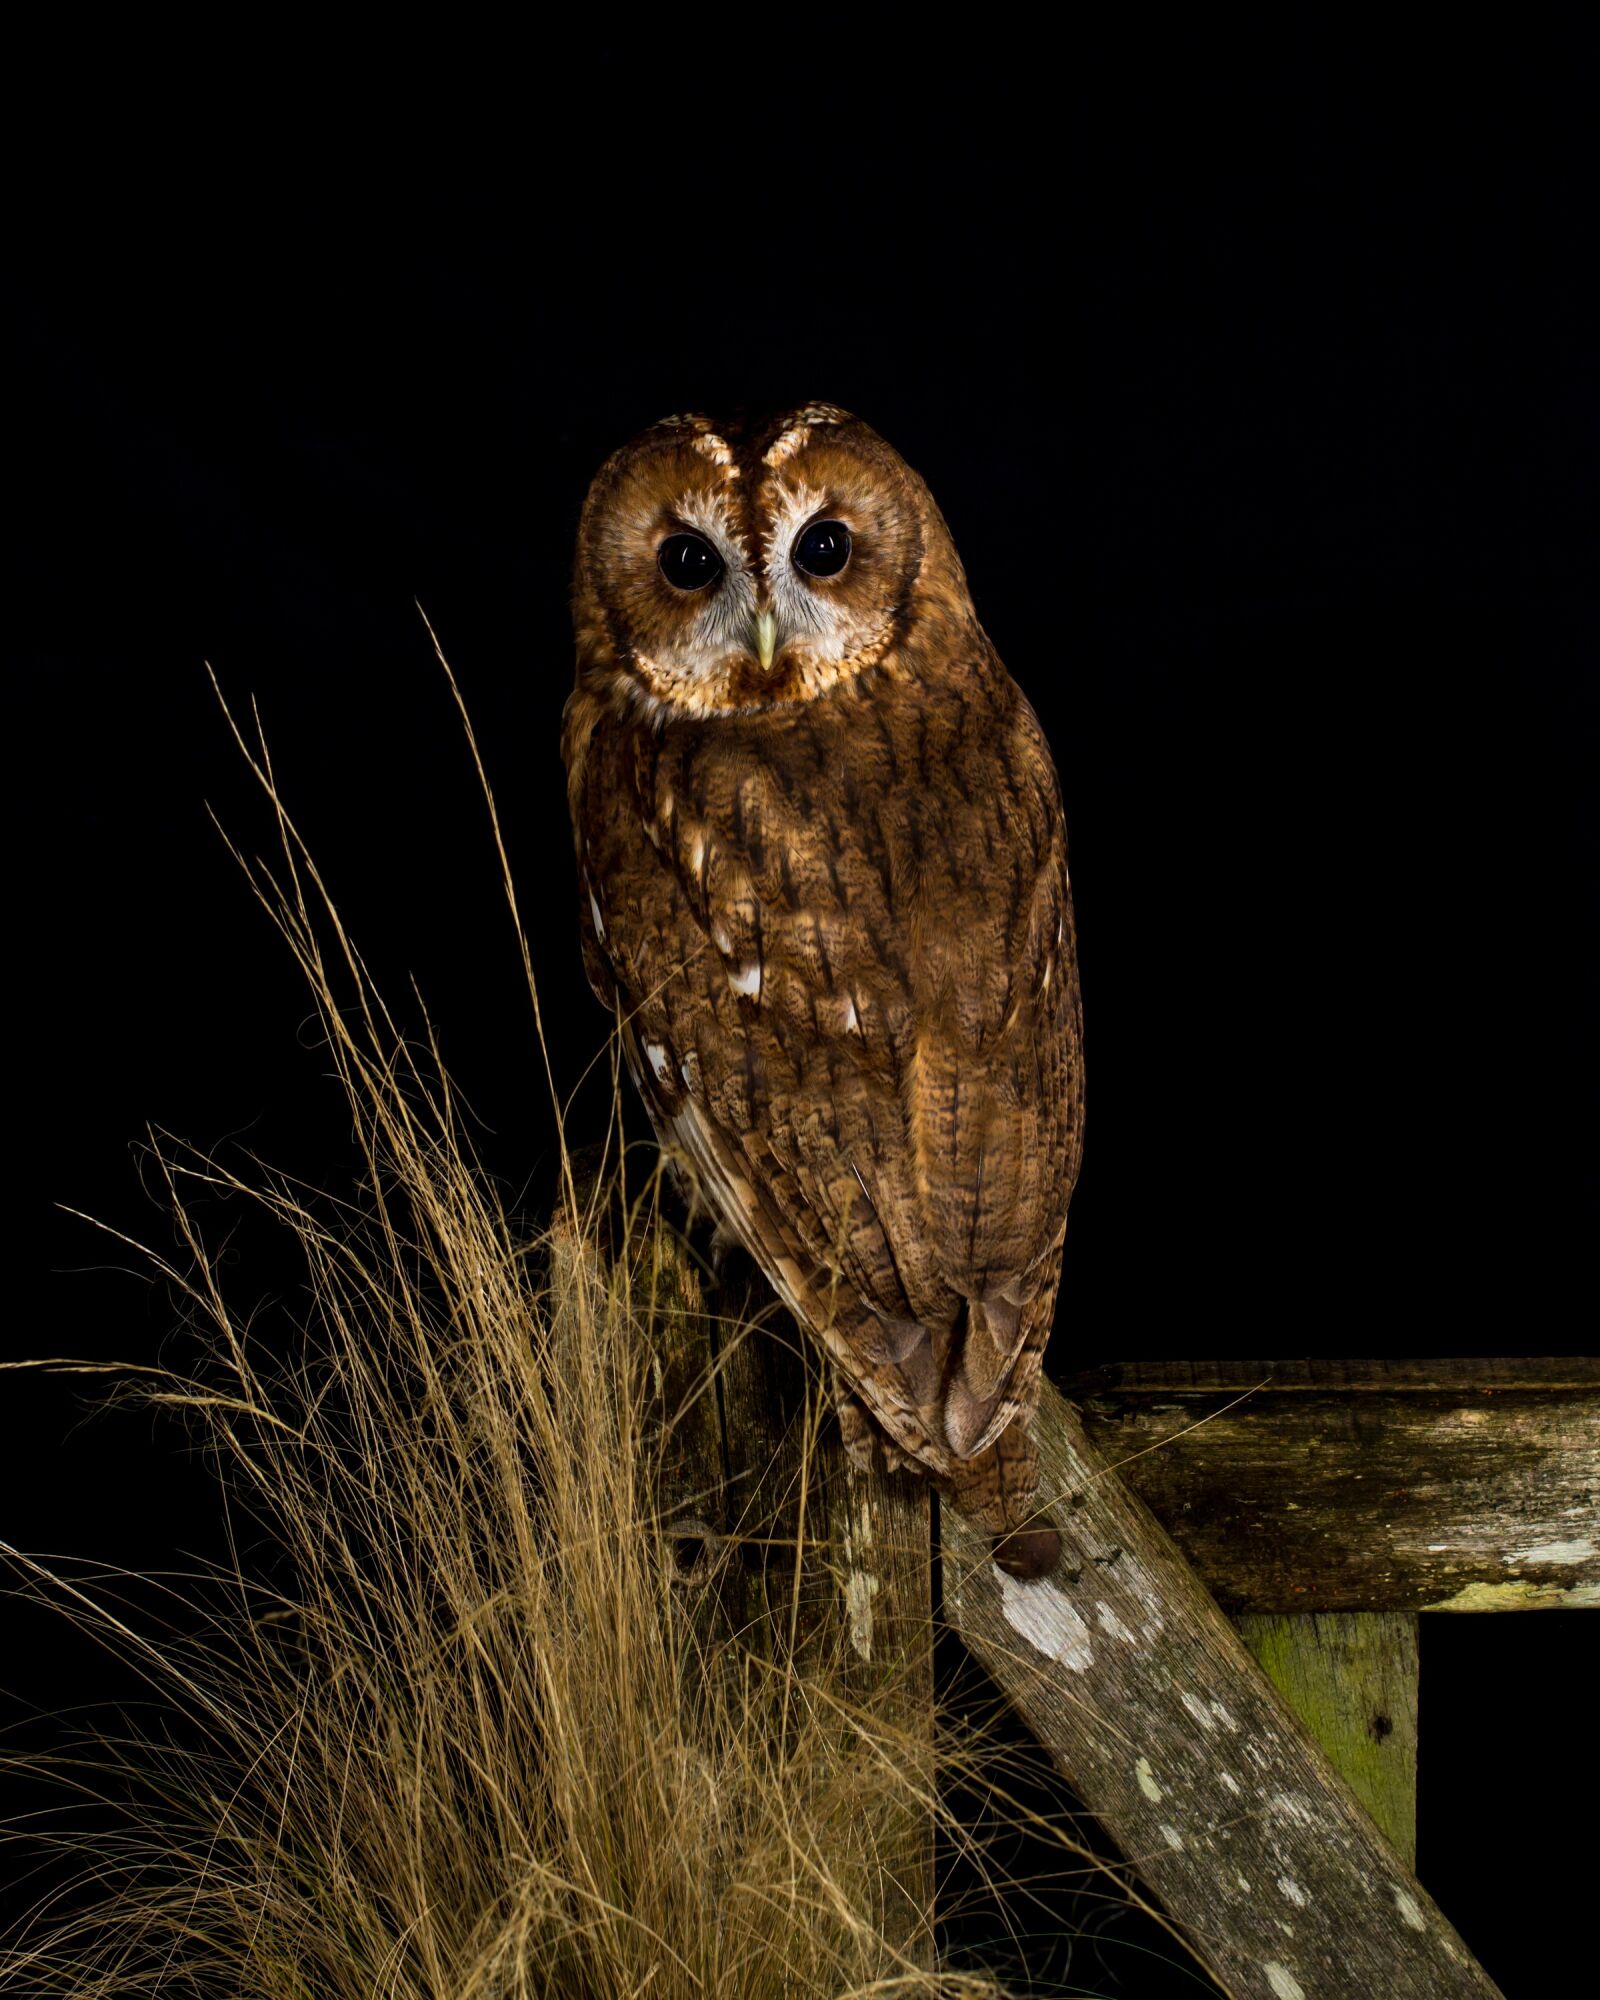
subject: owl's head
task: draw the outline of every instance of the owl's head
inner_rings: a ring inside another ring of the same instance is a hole
[[[832,405],[812,404],[776,418],[750,422],[686,415],[662,420],[612,456],[595,477],[582,512],[575,579],[575,614],[581,669],[619,671],[639,693],[673,709],[704,715],[810,699],[881,662],[931,595],[947,613],[970,619],[965,582],[947,530],[921,478],[867,425]]]

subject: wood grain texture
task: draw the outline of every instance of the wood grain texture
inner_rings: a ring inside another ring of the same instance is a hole
[[[1510,1357],[1448,1357],[1129,1360],[1103,1364],[1069,1377],[1061,1386],[1075,1402],[1097,1393],[1156,1393],[1175,1390],[1218,1390],[1230,1393],[1263,1388],[1284,1392],[1303,1389],[1335,1389],[1388,1393],[1410,1389],[1600,1389],[1600,1356],[1514,1356]]]
[[[1093,1813],[1184,1930],[1224,1988],[1239,2000],[1479,2000],[1498,1991],[1274,1690],[1147,1506],[1100,1460],[1072,1409],[1054,1397],[1038,1422],[1043,1484],[1063,1533],[1063,1561],[1055,1579],[1022,1583],[999,1572],[981,1535],[951,1510],[941,1516],[946,1611],[967,1644],[1005,1690]]]
[[[1329,1613],[1293,1615],[1246,1614],[1238,1629],[1253,1656],[1408,1867],[1415,1870],[1419,1657],[1417,1614],[1410,1613]]]
[[[1089,1437],[1155,1511],[1226,1611],[1234,1612],[1533,1609],[1600,1605],[1600,1373],[1583,1361],[1455,1362],[1325,1364],[1256,1362],[1141,1365],[1101,1371],[1073,1385]]]
[[[680,1237],[664,1227],[651,1230],[645,1246],[661,1410],[671,1417],[662,1495],[678,1601],[699,1642],[690,1656],[699,1672],[719,1656],[732,1664],[754,1651],[770,1660],[796,1656],[802,1673],[825,1662],[828,1684],[871,1708],[875,1729],[894,1734],[901,1784],[864,1784],[843,1839],[859,1845],[867,1816],[878,1875],[872,1919],[910,1966],[933,1965],[934,1787],[931,1523],[928,1486],[907,1472],[888,1472],[880,1453],[869,1470],[848,1461],[802,1338],[743,1259],[731,1258],[720,1283],[709,1283]]]

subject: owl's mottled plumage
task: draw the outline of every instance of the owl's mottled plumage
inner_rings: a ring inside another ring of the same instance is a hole
[[[562,739],[578,853],[585,966],[597,994],[620,1012],[628,1061],[664,1145],[688,1161],[707,1202],[825,1349],[891,1445],[932,1474],[1001,1538],[999,1557],[1024,1574],[1053,1564],[1057,1536],[1034,1519],[1035,1458],[1029,1436],[1083,1135],[1081,1029],[1064,822],[1057,779],[1038,721],[978,624],[951,537],[925,485],[881,438],[846,413],[821,404],[748,429],[688,416],[657,425],[612,457],[594,481],[581,518],[575,588],[578,672]],[[685,534],[704,539],[723,567],[703,588],[675,588],[657,558],[663,542]],[[847,529],[849,557],[835,575],[807,575],[795,560],[801,533],[819,521]]]

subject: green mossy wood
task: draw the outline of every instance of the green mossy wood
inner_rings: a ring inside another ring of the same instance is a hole
[[[1155,1512],[1226,1612],[1499,1610],[1600,1606],[1600,1542],[1593,1495],[1600,1489],[1600,1359],[1511,1357],[1494,1359],[1135,1362],[1102,1367],[1065,1385],[1093,1445]]]
[[[1492,2000],[1497,1991],[1415,1878],[1416,1619],[1405,1606],[1438,1584],[1437,1550],[1385,1561],[1383,1576],[1349,1558],[1347,1523],[1383,1506],[1366,1478],[1401,1435],[1412,1441],[1414,1484],[1435,1496],[1462,1465],[1474,1467],[1474,1492],[1451,1516],[1477,1570],[1549,1512],[1584,1468],[1595,1411],[1590,1383],[1507,1381],[1510,1399],[1471,1399],[1466,1363],[1365,1367],[1357,1381],[1322,1382],[1306,1364],[1192,1364],[1186,1382],[1099,1381],[1089,1419],[1112,1458],[1101,1458],[1073,1407],[1047,1384],[1038,1425],[1046,1492],[1065,1540],[1059,1574],[1037,1585],[1002,1576],[983,1537],[948,1508],[941,1513],[945,1612],[1229,1993],[1243,2000]],[[792,1327],[739,1262],[712,1283],[679,1238],[660,1228],[645,1239],[658,1336],[660,1406],[674,1421],[663,1502],[683,1610],[708,1638],[737,1631],[758,1648],[786,1628],[806,1647],[831,1647],[860,1691],[885,1694],[907,1756],[933,1779],[930,1512],[927,1487],[905,1475],[851,1469]],[[914,1964],[932,1964],[932,1814],[902,1805],[883,1839],[882,1924]],[[1214,1497],[1205,1523],[1181,1502],[1172,1523],[1196,1549],[1194,1570],[1130,1485],[1163,1492],[1156,1442],[1192,1477],[1206,1433],[1218,1452],[1212,1483],[1251,1463],[1265,1468],[1254,1490],[1241,1472],[1235,1509]],[[1315,1489],[1322,1507],[1315,1544],[1299,1548],[1305,1590],[1397,1595],[1401,1604],[1357,1615],[1299,1616],[1283,1564],[1300,1528],[1288,1498]],[[1276,1399],[1253,1408],[1244,1448],[1222,1418],[1174,1438],[1239,1393],[1238,1377],[1256,1369],[1280,1375]],[[1522,1442],[1522,1476],[1500,1494],[1478,1439],[1503,1419]],[[1244,1644],[1208,1591],[1208,1560],[1234,1594],[1264,1593],[1272,1611],[1243,1617]],[[1274,1475],[1284,1492],[1284,1533],[1239,1518]],[[1327,1479],[1304,1478],[1308,1421],[1328,1440]],[[1358,1401],[1335,1421],[1315,1398]],[[1438,1422],[1438,1404],[1486,1417]]]
[[[1409,1868],[1416,1866],[1416,1781],[1418,1738],[1418,1615],[1401,1613],[1250,1614],[1239,1620],[1239,1633],[1257,1661]]]
[[[945,1605],[955,1628],[1010,1697],[1081,1798],[1164,1904],[1229,1995],[1245,2000],[1484,2000],[1498,1990],[1265,1676],[1161,1525],[1090,1445],[1076,1411],[1047,1386],[1037,1423],[1044,1491],[1063,1534],[1062,1565],[1051,1580],[1020,1584],[999,1572],[982,1537],[948,1509],[941,1515]]]

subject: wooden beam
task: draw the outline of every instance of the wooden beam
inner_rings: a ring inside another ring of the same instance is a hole
[[[876,1462],[865,1472],[847,1461],[812,1353],[745,1258],[732,1256],[717,1283],[708,1284],[682,1237],[660,1223],[644,1239],[660,1408],[671,1424],[662,1496],[679,1602],[701,1641],[694,1656],[699,1663],[756,1651],[796,1662],[802,1675],[825,1662],[823,1680],[870,1708],[876,1730],[895,1736],[897,1783],[887,1787],[865,1771],[841,1838],[841,1877],[863,1886],[844,1858],[861,1849],[864,1816],[871,1816],[872,1907],[861,1912],[890,1943],[894,1968],[932,1968],[934,1956],[934,1743],[931,1507],[927,1484]]]
[[[1516,1357],[1291,1358],[1285,1359],[1187,1359],[1106,1363],[1079,1372],[1062,1385],[1074,1399],[1097,1392],[1157,1393],[1192,1390],[1217,1390],[1232,1393],[1265,1385],[1279,1392],[1335,1389],[1385,1394],[1406,1390],[1600,1390],[1600,1356]]]
[[[1225,1609],[1234,1613],[1303,1611],[1509,1610],[1600,1605],[1600,1533],[1596,1533],[1594,1493],[1600,1488],[1600,1361],[1503,1359],[1382,1362],[1250,1361],[1128,1364],[1080,1376],[1067,1386],[1096,1448],[1146,1500]]]
[[[1150,1886],[1229,1994],[1240,2000],[1366,2000],[1480,2000],[1498,1991],[1257,1667],[1240,1639],[1151,1513],[1097,1455],[1074,1411],[1052,1392],[1044,1401],[1038,1426],[1044,1487],[1064,1539],[1057,1577],[1030,1585],[1001,1574],[984,1537],[947,1508],[941,1511],[945,1604],[957,1631],[1012,1700],[1084,1802]]]
[[[1408,1868],[1415,1870],[1419,1666],[1418,1619],[1415,1613],[1330,1613],[1290,1615],[1248,1614],[1237,1625],[1253,1657],[1313,1737]]]

